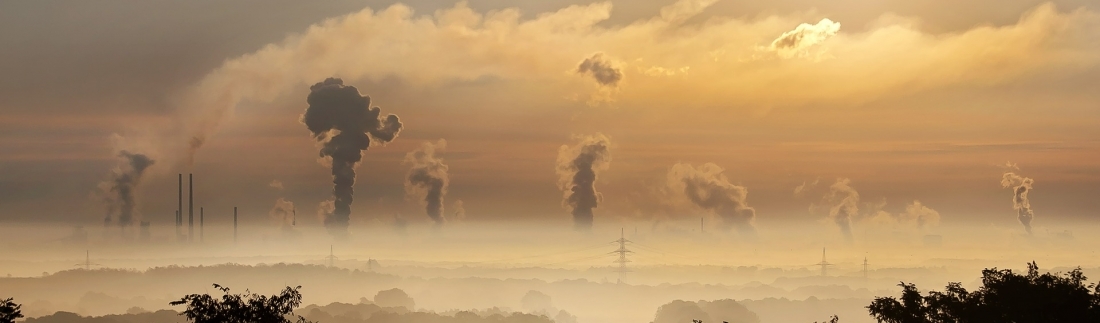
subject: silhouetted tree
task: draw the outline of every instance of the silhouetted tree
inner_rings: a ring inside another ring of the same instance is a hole
[[[185,296],[179,300],[171,302],[173,306],[186,304],[187,309],[181,313],[190,321],[197,323],[311,323],[298,315],[296,321],[291,321],[288,317],[293,318],[292,314],[295,308],[301,305],[300,285],[294,288],[288,287],[278,294],[269,296],[253,294],[247,290],[244,294],[231,294],[228,287],[212,284],[215,288],[221,290],[224,294],[219,299],[207,294],[193,294]]]
[[[23,317],[21,310],[21,304],[14,303],[12,298],[7,298],[9,299],[0,300],[0,323],[11,323],[15,322],[15,320]]]
[[[923,297],[914,284],[901,283],[902,294],[899,300],[892,297],[877,298],[867,307],[871,315],[880,322],[894,323],[941,322],[963,323],[976,322],[1012,322],[1017,323],[1040,322],[1050,323],[1067,322],[1100,322],[1100,285],[1094,284],[1086,285],[1086,278],[1079,268],[1064,274],[1058,273],[1039,274],[1037,265],[1033,262],[1028,264],[1028,273],[1024,275],[1016,274],[1011,270],[985,269],[982,273],[982,288],[970,293],[958,283],[949,283],[943,292],[932,291]]]

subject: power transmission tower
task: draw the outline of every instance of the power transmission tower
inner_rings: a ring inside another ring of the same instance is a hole
[[[327,259],[329,263],[329,267],[334,267],[334,261],[339,258],[335,256],[334,257],[333,248],[331,244],[330,247],[330,255],[327,257],[325,258]]]
[[[864,279],[867,279],[868,275],[868,268],[869,264],[866,257],[865,258],[863,264],[863,275]]]
[[[96,263],[91,263],[90,260],[90,253],[87,249],[86,252],[86,259],[84,263],[83,264],[79,264],[73,265],[79,267],[84,267],[85,270],[89,270],[93,266],[101,266],[100,264]]]
[[[821,276],[827,276],[827,267],[832,265],[834,264],[828,263],[826,260],[825,249],[823,246],[822,261],[816,265],[822,266],[821,267]]]
[[[618,282],[622,284],[622,279],[625,273],[632,272],[626,267],[627,263],[632,261],[627,259],[627,253],[634,253],[626,248],[626,243],[632,243],[632,241],[625,239],[625,230],[621,229],[621,238],[615,241],[619,244],[619,248],[610,254],[617,254],[618,258],[614,262],[619,264],[619,265],[616,271],[619,275]]]

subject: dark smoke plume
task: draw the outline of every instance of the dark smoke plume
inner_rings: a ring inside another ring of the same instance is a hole
[[[840,229],[845,238],[849,241],[853,241],[853,236],[851,226],[851,222],[854,217],[858,216],[859,193],[849,185],[851,180],[844,178],[839,178],[835,183],[830,186],[830,194],[826,197],[830,207],[829,216]]]
[[[106,225],[112,222],[112,217],[117,217],[117,222],[120,227],[126,227],[133,224],[136,206],[135,194],[137,185],[139,185],[143,175],[147,168],[154,164],[154,160],[142,154],[131,153],[124,150],[119,153],[119,164],[111,171],[109,179],[99,184],[103,194],[103,199],[108,213],[104,221]]]
[[[326,226],[333,234],[346,234],[353,198],[353,187],[355,180],[355,169],[362,157],[362,152],[370,147],[372,140],[384,144],[396,138],[402,127],[398,117],[392,114],[381,116],[380,108],[370,106],[371,102],[370,97],[361,95],[357,88],[343,85],[343,80],[336,78],[329,78],[310,87],[311,91],[307,99],[309,106],[301,117],[301,122],[306,125],[314,138],[322,144],[319,155],[331,161],[334,189],[333,210],[323,218]]]
[[[1019,222],[1023,225],[1028,234],[1032,233],[1031,221],[1033,220],[1034,216],[1028,196],[1029,191],[1032,189],[1033,179],[1027,177],[1023,177],[1013,172],[1007,172],[1003,174],[1001,183],[1004,188],[1012,188],[1014,192],[1013,203],[1014,210],[1017,210]]]
[[[602,199],[602,195],[594,187],[598,172],[608,169],[611,161],[610,146],[610,140],[607,136],[598,133],[593,136],[580,137],[578,143],[573,146],[564,145],[559,148],[556,171],[559,176],[559,186],[564,192],[563,206],[570,211],[573,216],[576,228],[582,230],[590,230],[593,220],[593,210]]]
[[[675,191],[681,192],[695,205],[703,209],[711,211],[720,217],[724,228],[734,228],[743,233],[752,235],[755,231],[753,221],[755,217],[755,210],[747,205],[747,189],[742,186],[731,184],[723,173],[723,169],[712,163],[707,163],[697,168],[689,164],[678,163],[669,170],[668,176],[669,186]]]
[[[435,155],[436,151],[445,149],[446,141],[442,139],[435,143],[426,142],[419,148],[406,154],[404,162],[411,167],[406,178],[405,187],[407,195],[422,197],[425,203],[427,215],[439,226],[445,222],[443,202],[449,184],[448,167],[442,160]]]
[[[582,61],[578,66],[576,72],[582,74],[589,74],[600,84],[604,86],[616,86],[619,81],[623,78],[623,74],[618,68],[614,67],[611,61],[604,57],[603,53],[595,53],[594,55]]]

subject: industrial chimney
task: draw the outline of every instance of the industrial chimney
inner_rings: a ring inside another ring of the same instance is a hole
[[[178,240],[181,234],[182,218],[182,173],[178,173],[178,208],[176,211],[176,216],[175,220],[176,228],[176,237]]]
[[[189,207],[188,212],[189,210],[188,221],[188,243],[193,241],[193,181],[193,174],[189,174]]]
[[[237,207],[234,207],[233,220],[233,232],[234,242],[236,245],[237,239]]]
[[[204,208],[200,206],[200,242],[204,242]]]

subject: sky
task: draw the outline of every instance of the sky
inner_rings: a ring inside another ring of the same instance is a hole
[[[1032,179],[1027,196],[1035,227],[1098,219],[1100,184],[1100,58],[1100,6],[1086,1],[706,1],[489,1],[449,2],[334,1],[317,4],[292,1],[113,1],[29,1],[0,4],[0,144],[0,224],[35,222],[99,226],[106,216],[121,222],[121,208],[132,208],[134,221],[171,223],[176,209],[176,173],[195,174],[195,205],[209,211],[211,223],[227,223],[233,206],[242,209],[242,221],[282,225],[282,211],[290,207],[300,225],[320,226],[333,214],[332,158],[318,154],[326,139],[302,123],[312,86],[333,76],[370,98],[370,105],[400,117],[401,131],[388,143],[376,131],[356,168],[351,224],[543,221],[581,226],[589,214],[596,227],[631,221],[658,223],[709,218],[720,227],[748,235],[761,227],[778,228],[790,220],[843,230],[843,226],[909,226],[923,231],[946,223],[977,223],[1021,230],[1013,185],[1001,185],[1006,171]],[[138,179],[119,153],[140,154],[151,160]],[[433,178],[411,181],[414,172]]]

